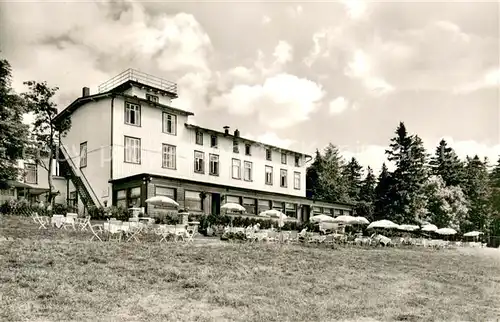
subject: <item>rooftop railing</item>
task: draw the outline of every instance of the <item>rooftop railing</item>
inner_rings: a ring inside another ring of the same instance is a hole
[[[168,92],[177,95],[177,84],[173,82],[145,73],[132,69],[128,69],[107,81],[99,85],[98,89],[99,93],[107,92],[128,81],[133,81],[155,88],[159,90]]]

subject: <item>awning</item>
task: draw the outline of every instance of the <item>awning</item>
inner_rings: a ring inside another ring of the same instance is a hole
[[[44,193],[49,191],[49,189],[47,188],[39,187],[30,185],[22,182],[16,181],[8,181],[9,185],[17,189],[24,189],[28,190],[31,194],[36,195]]]

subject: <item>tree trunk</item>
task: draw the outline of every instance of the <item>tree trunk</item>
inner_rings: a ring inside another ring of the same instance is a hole
[[[53,157],[53,153],[52,148],[49,153],[48,160],[47,170],[48,172],[48,182],[49,190],[48,199],[47,201],[49,205],[52,205],[53,203],[54,191],[52,171],[53,162],[52,161]]]

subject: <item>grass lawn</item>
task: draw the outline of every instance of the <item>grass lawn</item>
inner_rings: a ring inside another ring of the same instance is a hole
[[[500,317],[500,251],[493,249],[490,255],[476,251],[405,249],[374,249],[346,248],[332,249],[317,247],[237,244],[210,244],[198,246],[177,244],[142,243],[88,242],[89,234],[57,231],[39,231],[33,222],[16,218],[2,218],[0,222],[0,236],[19,237],[24,239],[0,241],[0,321],[106,320],[111,321],[316,321],[351,320],[359,321],[418,320],[428,321],[491,320]]]

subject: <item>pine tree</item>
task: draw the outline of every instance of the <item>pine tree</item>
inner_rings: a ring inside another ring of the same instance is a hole
[[[356,212],[358,216],[362,216],[372,221],[374,218],[375,205],[376,197],[376,191],[377,181],[372,169],[368,165],[366,176],[361,184],[359,197],[359,201],[356,206]]]
[[[441,176],[447,186],[462,186],[464,178],[463,168],[463,164],[453,149],[454,148],[449,147],[446,141],[443,138],[439,143],[439,144],[436,148],[435,153],[430,162],[430,165],[432,170],[432,174]]]
[[[361,172],[363,168],[353,156],[350,161],[346,164],[342,172],[345,181],[347,186],[347,193],[349,198],[351,202],[355,202],[359,200],[360,193],[362,180],[362,172]]]
[[[420,217],[425,215],[425,196],[422,190],[424,184],[427,177],[426,164],[427,155],[426,155],[422,140],[417,135],[409,135],[403,122],[401,122],[395,132],[396,136],[391,139],[390,149],[385,151],[388,156],[388,160],[395,163],[396,169],[392,175],[393,181],[392,189],[394,189],[389,211],[392,217],[391,219],[397,222],[411,223],[418,222]]]
[[[18,160],[24,158],[24,150],[27,144],[27,140],[28,126],[22,123],[23,115],[25,109],[21,97],[14,93],[11,86],[11,67],[7,60],[0,59],[0,189],[4,189],[9,187],[9,181],[18,179],[21,174],[17,166]]]
[[[488,228],[490,216],[491,208],[490,180],[486,165],[476,154],[473,158],[467,157],[467,161],[465,169],[465,192],[469,202],[470,206],[468,217],[469,224],[465,225],[461,230],[484,230]]]

